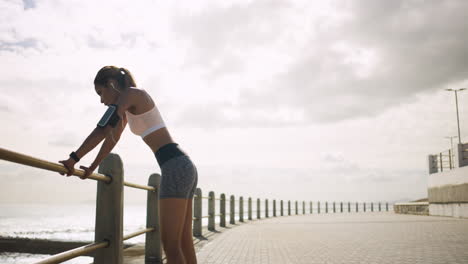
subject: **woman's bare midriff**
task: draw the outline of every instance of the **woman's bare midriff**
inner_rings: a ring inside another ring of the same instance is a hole
[[[169,133],[168,129],[164,127],[155,131],[143,138],[144,142],[152,149],[153,153],[154,153],[161,147],[169,143],[175,143]]]

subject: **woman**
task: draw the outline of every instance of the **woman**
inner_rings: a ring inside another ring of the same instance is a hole
[[[74,173],[74,165],[84,156],[104,140],[100,150],[93,163],[89,167],[79,166],[86,172],[82,179],[87,178],[110,152],[116,144],[128,122],[132,132],[142,137],[144,142],[152,149],[161,168],[162,178],[160,192],[160,219],[163,247],[169,264],[176,263],[196,263],[196,257],[192,237],[192,201],[197,182],[197,172],[196,168],[186,153],[182,151],[174,141],[169,133],[153,100],[145,90],[138,89],[130,72],[126,69],[113,66],[104,66],[97,74],[94,81],[95,91],[100,97],[101,101],[108,109],[96,127],[77,150],[71,153],[69,159],[60,161],[68,170],[68,177]]]

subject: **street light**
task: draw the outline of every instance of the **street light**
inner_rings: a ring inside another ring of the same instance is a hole
[[[457,119],[458,133],[459,144],[461,144],[460,128],[459,121],[458,103],[457,92],[462,91],[467,89],[466,88],[462,88],[458,89],[446,89],[444,90],[451,91],[455,92],[456,106]]]
[[[447,136],[444,138],[450,139],[451,144],[451,148],[453,151],[453,138],[457,138],[459,136]]]

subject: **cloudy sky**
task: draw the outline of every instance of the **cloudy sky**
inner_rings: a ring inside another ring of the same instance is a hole
[[[272,199],[348,201],[391,201],[427,197],[427,155],[450,149],[450,141],[444,137],[457,135],[454,94],[443,89],[468,87],[468,23],[466,19],[468,1],[307,1],[119,1],[0,0],[0,89],[1,147],[53,161],[63,159],[81,144],[105,110],[94,91],[93,80],[97,71],[106,64],[129,68],[135,77],[138,86],[147,90],[155,100],[173,136],[192,157],[199,170],[199,187],[206,191]],[[0,203],[23,202],[85,202],[95,200],[95,182],[62,177],[57,174],[0,161]],[[127,128],[114,152],[120,154],[125,164],[126,181],[144,184],[151,173],[160,171],[150,149]],[[462,141],[468,142],[468,91],[459,95]],[[136,202],[146,199],[143,192],[127,190],[126,201]],[[93,151],[81,161],[88,166],[98,152]]]

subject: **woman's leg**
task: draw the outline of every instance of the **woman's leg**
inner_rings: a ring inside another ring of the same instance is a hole
[[[166,198],[160,200],[160,224],[162,241],[167,260],[167,264],[185,264],[184,252],[182,251],[181,244],[186,215],[186,210],[189,200],[178,198]]]
[[[187,264],[196,264],[197,262],[194,246],[193,242],[192,229],[193,218],[192,211],[192,199],[189,199],[187,204],[183,230],[182,235],[182,239],[181,244],[183,253]]]

